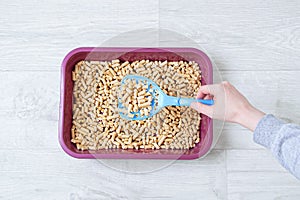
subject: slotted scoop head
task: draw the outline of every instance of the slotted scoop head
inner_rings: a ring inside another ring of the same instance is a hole
[[[206,105],[211,105],[215,104],[213,100],[208,100],[189,98],[185,98],[170,96],[166,95],[156,83],[150,79],[142,76],[134,75],[127,75],[122,79],[119,93],[118,102],[118,107],[120,116],[125,119],[130,120],[144,120],[151,117],[159,112],[163,107],[170,106],[189,106],[193,102],[198,102],[202,103]],[[149,98],[148,101],[150,105],[148,107],[150,111],[146,115],[141,113],[141,109],[134,111],[129,112],[127,105],[126,107],[123,99],[124,95],[120,92],[126,90],[128,82],[134,83],[137,85],[142,85],[145,89],[148,96],[145,98]]]

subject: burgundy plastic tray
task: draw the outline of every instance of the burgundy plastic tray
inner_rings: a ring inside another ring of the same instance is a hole
[[[202,157],[204,155],[210,150],[213,137],[212,120],[203,114],[202,116],[200,132],[200,142],[193,148],[189,150],[168,150],[164,149],[154,150],[141,150],[106,149],[94,151],[83,151],[76,149],[75,145],[71,142],[72,112],[72,96],[73,90],[72,71],[76,63],[82,60],[100,60],[105,61],[115,59],[126,60],[130,61],[146,59],[151,60],[157,60],[180,61],[178,60],[194,61],[198,63],[202,72],[202,85],[208,84],[212,84],[213,81],[212,66],[211,62],[206,54],[199,50],[194,48],[100,48],[84,47],[75,49],[67,54],[63,61],[61,69],[61,80],[60,103],[59,134],[59,141],[64,151],[71,156],[77,158],[130,159],[194,159]]]

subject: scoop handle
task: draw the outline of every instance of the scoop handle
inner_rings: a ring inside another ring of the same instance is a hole
[[[177,97],[171,96],[167,96],[167,94],[164,98],[163,106],[170,106],[168,105],[175,106],[191,106],[189,105],[193,102],[198,102],[209,106],[214,104],[214,100],[208,99],[207,100],[205,99],[186,98]]]
[[[203,104],[208,105],[210,106],[214,104],[214,100],[210,99],[201,99],[185,98],[180,98],[179,101],[180,106],[191,106],[189,105],[193,102],[198,102]]]

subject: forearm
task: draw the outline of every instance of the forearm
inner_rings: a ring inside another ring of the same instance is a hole
[[[240,109],[240,110],[238,114],[236,122],[245,127],[249,129],[253,132],[257,126],[257,125],[262,118],[266,114],[250,105],[247,105]]]

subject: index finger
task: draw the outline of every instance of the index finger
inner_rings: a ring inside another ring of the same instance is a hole
[[[217,85],[204,85],[200,87],[196,98],[200,98],[201,99],[208,95],[213,96],[214,96],[214,91],[216,91],[216,89]]]

